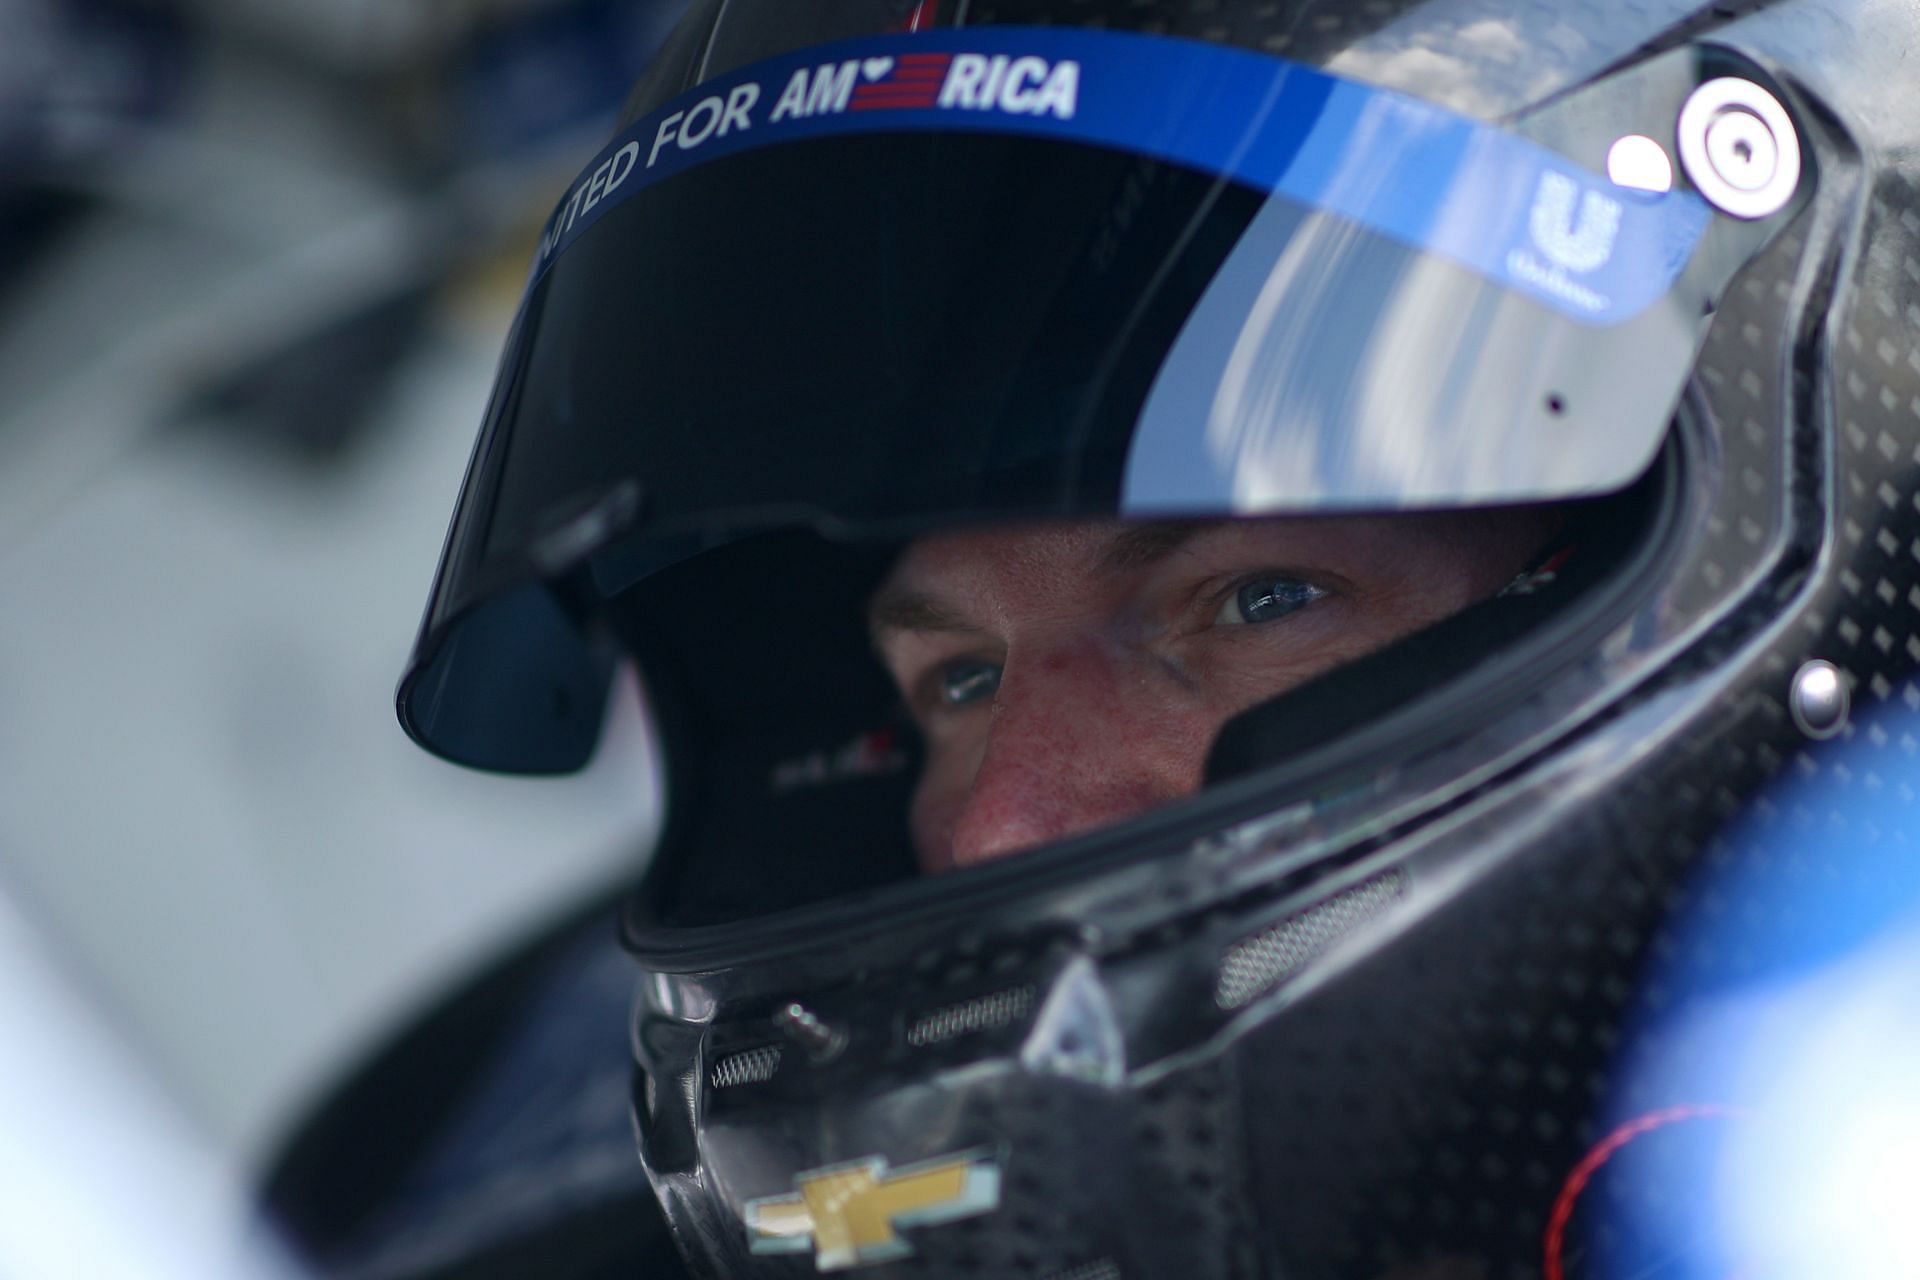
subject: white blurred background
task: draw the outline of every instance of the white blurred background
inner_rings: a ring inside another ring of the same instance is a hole
[[[74,1196],[111,1195],[112,1157],[93,1167],[64,1115],[110,1115],[81,1060],[134,1080],[159,1131],[243,1189],[327,1087],[445,991],[521,938],[634,873],[654,822],[649,751],[635,714],[618,714],[595,765],[578,778],[527,782],[469,773],[427,757],[403,738],[391,708],[538,222],[611,126],[623,93],[683,6],[676,0],[0,0],[0,924],[0,1141],[13,1172],[75,1161]],[[22,1267],[21,1213],[0,1229],[0,1276]]]

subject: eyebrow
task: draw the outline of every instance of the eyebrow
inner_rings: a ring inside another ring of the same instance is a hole
[[[1127,529],[1114,536],[1099,556],[1099,568],[1104,572],[1122,572],[1142,568],[1167,557],[1216,521],[1186,520],[1182,521],[1160,521]]]
[[[876,638],[887,631],[956,632],[976,630],[962,615],[925,593],[901,587],[884,587],[872,598],[867,611],[869,632]]]
[[[923,591],[897,585],[880,588],[866,609],[869,634],[877,641],[885,632],[972,632],[980,628],[956,608]],[[1186,521],[1161,521],[1129,528],[1117,534],[1101,549],[1096,565],[1103,574],[1137,570],[1167,557],[1217,521],[1190,520]]]

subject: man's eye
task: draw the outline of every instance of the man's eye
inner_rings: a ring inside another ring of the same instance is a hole
[[[1329,593],[1325,589],[1291,577],[1276,575],[1256,579],[1242,586],[1226,599],[1215,619],[1216,625],[1233,625],[1273,621],[1296,611]]]
[[[998,664],[974,660],[963,660],[948,664],[940,671],[938,688],[943,703],[950,706],[963,706],[992,696],[997,690],[1001,676],[1001,669]]]

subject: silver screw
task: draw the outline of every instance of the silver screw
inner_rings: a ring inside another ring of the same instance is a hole
[[[1683,106],[1676,128],[1679,154],[1688,177],[1705,198],[1725,213],[1744,219],[1763,218],[1787,206],[1798,187],[1801,167],[1799,144],[1792,121],[1779,101],[1759,84],[1728,76],[1699,85]]]
[[[1825,660],[1815,659],[1804,664],[1794,676],[1788,704],[1795,724],[1802,732],[1815,739],[1832,738],[1844,728],[1849,712],[1850,699],[1846,679],[1835,665]]]
[[[836,1057],[846,1046],[847,1038],[844,1032],[828,1024],[798,1002],[790,1002],[775,1012],[773,1020],[777,1028],[802,1048],[816,1063]]]
[[[1744,110],[1730,110],[1716,117],[1708,127],[1705,140],[1708,158],[1716,173],[1732,185],[1744,191],[1759,191],[1771,181],[1779,166],[1779,150],[1771,132],[1760,118]]]

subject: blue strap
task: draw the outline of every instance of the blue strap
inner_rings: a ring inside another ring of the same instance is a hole
[[[530,287],[565,249],[617,204],[696,165],[766,146],[844,135],[953,131],[1018,135],[1112,148],[1196,168],[1348,219],[1368,229],[1447,258],[1589,324],[1617,324],[1668,292],[1712,217],[1700,197],[1681,190],[1658,195],[1621,188],[1537,144],[1416,99],[1245,50],[1179,39],[1062,28],[993,28],[872,37],[818,46],[748,66],[707,82],[638,121],[606,147],[569,191],[546,227]]]

